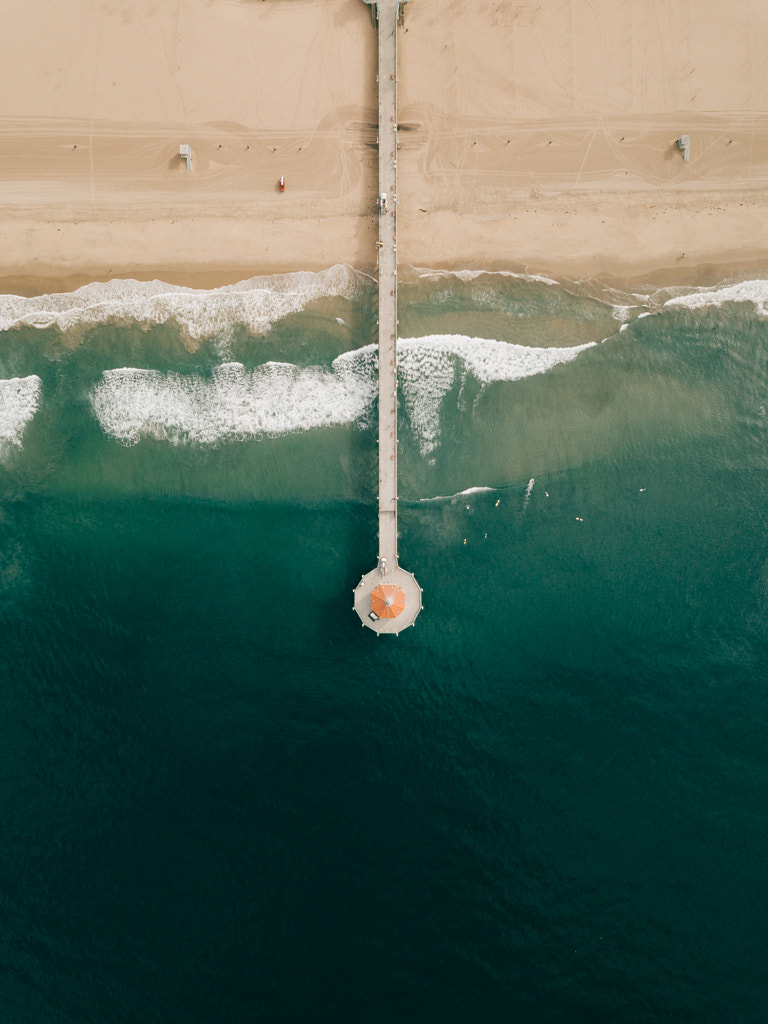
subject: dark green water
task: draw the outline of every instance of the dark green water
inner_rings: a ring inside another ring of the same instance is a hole
[[[753,301],[691,309],[664,305],[668,292],[643,299],[623,332],[596,286],[561,286],[487,275],[471,280],[419,278],[401,291],[403,337],[458,334],[516,344],[536,353],[437,339],[402,346],[400,559],[424,587],[424,609],[415,627],[395,639],[373,637],[352,612],[352,587],[376,559],[376,441],[369,395],[373,356],[357,353],[371,342],[376,317],[369,288],[318,298],[257,334],[237,324],[215,330],[190,352],[177,326],[93,325],[67,332],[23,327],[0,333],[0,379],[39,377],[38,411],[19,426],[19,386],[0,391],[0,673],[3,700],[0,1018],[16,1024],[106,1022],[606,1022],[755,1022],[765,1019],[768,619],[768,324]],[[525,377],[537,358],[605,339]],[[125,366],[156,371],[155,376],[109,375]],[[217,385],[217,365],[243,364]]]

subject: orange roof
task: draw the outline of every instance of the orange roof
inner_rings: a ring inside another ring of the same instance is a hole
[[[393,584],[380,584],[371,592],[371,610],[381,618],[393,618],[397,616],[405,609],[405,595],[399,587]]]

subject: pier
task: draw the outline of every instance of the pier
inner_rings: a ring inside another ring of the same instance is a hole
[[[369,5],[378,36],[378,191],[376,199],[379,224],[377,248],[378,296],[378,428],[379,485],[378,490],[379,554],[377,566],[362,577],[354,591],[354,606],[363,624],[378,633],[398,633],[413,624],[422,607],[421,590],[414,576],[399,566],[397,522],[397,457],[398,451],[397,428],[397,107],[397,26],[404,0],[365,0]]]

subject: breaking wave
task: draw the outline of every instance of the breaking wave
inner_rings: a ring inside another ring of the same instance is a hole
[[[444,270],[416,267],[412,267],[413,271],[420,279],[437,280],[444,278],[455,278],[462,281],[471,281],[483,276],[495,276],[509,278],[555,286],[561,284],[557,280],[543,275],[503,270],[464,269],[454,270]]]
[[[35,375],[26,377],[0,380],[0,458],[5,458],[13,449],[21,449],[24,430],[37,411],[40,403],[42,384],[41,379]]]
[[[418,499],[419,503],[434,502],[454,502],[473,494],[480,493],[490,493],[499,489],[487,486],[473,486],[450,495],[437,495]]]
[[[463,385],[470,373],[482,387],[496,381],[513,381],[544,373],[559,364],[571,361],[584,351],[595,346],[594,342],[570,348],[546,348],[528,347],[490,339],[473,338],[461,335],[432,335],[414,339],[404,339],[398,343],[398,365],[400,382],[407,414],[417,438],[422,455],[427,456],[438,446],[440,430],[440,415],[442,402],[457,380]]]
[[[295,431],[347,424],[362,418],[375,397],[375,378],[371,367],[364,366],[365,360],[341,357],[334,362],[332,371],[318,367],[305,368],[285,363],[270,362],[249,371],[241,363],[227,363],[216,368],[210,377],[190,376],[145,369],[126,368],[105,371],[92,396],[92,405],[103,431],[124,445],[135,445],[143,436],[172,441],[205,444],[263,436],[277,436]]]
[[[43,329],[54,327],[62,331],[109,322],[121,324],[136,322],[146,327],[175,320],[191,339],[197,339],[230,329],[234,323],[243,325],[254,334],[264,333],[272,323],[302,309],[311,301],[326,297],[354,297],[367,280],[363,274],[345,265],[337,265],[321,273],[304,272],[253,278],[234,285],[209,290],[170,285],[160,281],[115,280],[103,283],[91,283],[74,291],[26,298],[12,295],[0,295],[0,331],[25,326]]]
[[[677,296],[666,301],[664,306],[671,307],[683,307],[691,309],[699,309],[712,306],[720,306],[728,302],[752,302],[755,306],[759,316],[768,316],[768,281],[762,280],[750,280],[727,286],[700,290],[687,295]]]
[[[133,445],[146,436],[177,442],[213,444],[222,440],[277,435],[323,427],[343,425],[365,420],[376,398],[377,346],[371,345],[338,356],[328,368],[270,362],[251,370],[238,363],[223,363],[209,376],[168,373],[147,369],[125,368],[106,371],[91,396],[93,409],[104,432],[124,445]],[[454,335],[443,335],[401,340],[398,345],[399,383],[408,419],[423,455],[428,456],[439,443],[441,404],[453,386],[471,375],[482,387],[494,381],[511,381],[542,373],[559,364],[569,362],[595,342],[572,348],[531,348],[493,340]]]

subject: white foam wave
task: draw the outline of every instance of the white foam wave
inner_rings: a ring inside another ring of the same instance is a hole
[[[476,493],[492,492],[497,489],[487,486],[474,486],[457,493],[454,497],[460,497]]]
[[[93,409],[105,433],[124,444],[133,445],[146,436],[178,442],[216,443],[221,440],[281,434],[327,426],[348,424],[367,416],[377,392],[376,346],[371,345],[337,356],[330,369],[271,362],[248,371],[241,363],[223,363],[208,377],[129,368],[106,371],[91,397]],[[398,345],[399,380],[406,412],[422,453],[427,457],[439,443],[441,403],[459,378],[462,384],[470,373],[483,387],[493,381],[514,380],[541,373],[571,360],[595,342],[573,348],[529,348],[493,340],[447,335],[401,340]]]
[[[106,371],[92,394],[92,407],[104,432],[124,445],[132,445],[147,436],[175,442],[213,444],[221,440],[280,435],[300,430],[351,423],[361,418],[373,402],[375,392],[373,371],[364,358],[339,358],[331,372],[317,367],[301,368],[291,364],[271,362],[249,371],[241,363],[227,363],[216,368],[210,377],[164,374],[155,370],[128,368]]]
[[[454,501],[472,494],[488,492],[493,492],[496,488],[485,486],[471,487],[451,495],[438,495],[419,499],[420,502],[431,502]]]
[[[231,328],[233,323],[242,324],[254,334],[264,333],[273,322],[302,309],[311,301],[330,296],[354,297],[365,280],[364,275],[347,266],[338,265],[319,273],[303,272],[265,277],[255,277],[238,284],[207,290],[170,285],[160,281],[115,280],[110,282],[89,284],[74,291],[26,298],[12,295],[0,295],[0,330],[29,326],[42,329],[54,327],[64,331],[77,327],[95,325],[106,322],[120,323],[135,322],[147,327],[174,319],[191,338],[198,339]]]
[[[535,483],[535,478],[531,478],[528,483],[525,490],[524,494],[523,511],[526,511],[529,503],[531,494]]]
[[[440,431],[440,413],[443,401],[453,386],[456,378],[455,360],[438,346],[430,346],[428,338],[403,340],[398,342],[398,376],[404,404],[411,426],[418,439],[421,453],[426,456],[437,447]]]
[[[768,280],[751,280],[736,284],[713,289],[705,289],[681,296],[677,296],[666,301],[664,306],[671,307],[683,307],[691,309],[698,309],[710,306],[720,306],[727,302],[750,302],[755,305],[758,315],[764,317],[768,316]]]
[[[419,278],[437,280],[448,277],[453,277],[463,281],[470,281],[484,275],[489,276],[500,276],[557,286],[560,282],[542,275],[500,270],[495,271],[487,270],[438,270],[426,268],[413,267]]]
[[[405,404],[412,426],[418,438],[422,455],[427,456],[438,446],[441,404],[460,373],[462,386],[469,372],[482,386],[497,381],[513,381],[544,373],[559,364],[571,361],[585,350],[595,346],[594,342],[570,348],[544,348],[528,347],[500,341],[457,335],[433,335],[415,339],[402,339],[398,345],[398,366]]]
[[[557,365],[572,361],[582,352],[596,346],[596,341],[573,347],[530,347],[489,339],[470,337],[462,335],[430,335],[414,339],[402,339],[398,344],[400,366],[419,362],[423,354],[437,354],[460,359],[466,367],[481,383],[486,384],[496,381],[513,381],[545,372]]]
[[[0,380],[0,457],[5,457],[12,449],[21,449],[24,430],[39,408],[42,386],[41,380],[36,374],[27,377]]]

